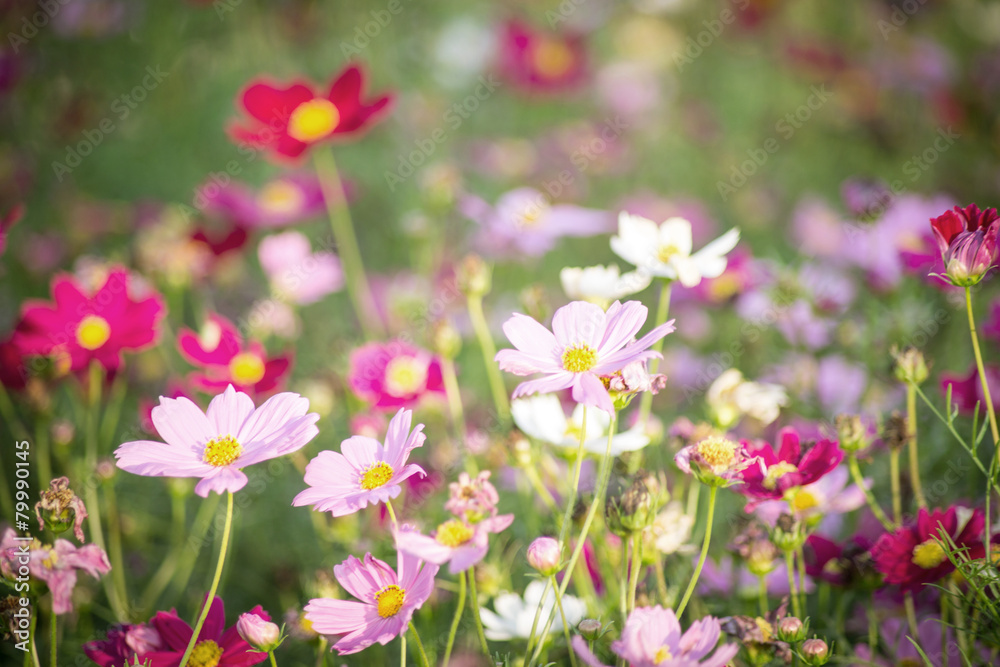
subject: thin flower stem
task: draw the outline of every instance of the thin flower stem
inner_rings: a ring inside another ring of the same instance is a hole
[[[316,667],[325,667],[328,642],[325,638],[321,637],[317,646],[317,654]]]
[[[1000,447],[1000,430],[998,430],[997,419],[983,362],[973,313],[971,291],[970,287],[965,287],[966,307],[972,344],[978,372],[982,386],[985,405],[995,446]]]
[[[873,494],[864,481],[856,455],[852,453],[848,455],[848,464],[851,475],[854,482],[857,487],[862,490],[868,505],[873,514],[883,526],[886,530],[891,531],[895,530],[896,526],[893,522],[889,520],[878,503]]]
[[[477,587],[475,577],[475,568],[473,567],[466,572],[468,580],[470,597],[470,603],[472,606],[473,616],[482,650],[489,660],[491,655],[481,619]]]
[[[30,654],[33,666],[36,667],[40,667],[40,660],[35,637],[37,625],[34,613],[30,622],[29,633],[30,637],[29,650],[25,657],[25,665],[29,664],[28,661],[28,654]]]
[[[108,544],[108,554],[112,569],[111,572],[113,585],[119,600],[128,600],[123,554],[120,517],[112,480],[105,487],[105,498],[107,506],[107,512],[109,529]]]
[[[269,655],[270,662],[272,667],[277,667],[276,659],[274,655],[274,650],[270,651],[268,655]]]
[[[759,594],[759,604],[761,617],[766,617],[769,608],[766,575],[762,574],[758,574]]]
[[[808,599],[806,589],[806,578],[805,561],[803,547],[801,544],[797,547],[796,556],[798,571],[799,594],[802,611],[808,615]]]
[[[57,651],[57,616],[53,610],[51,617],[50,644],[50,655],[51,667],[58,667],[57,656],[58,652]]]
[[[793,616],[801,618],[801,609],[794,572],[794,552],[791,550],[785,550],[784,553],[791,601],[793,608]]]
[[[455,613],[451,624],[444,655],[443,662],[443,667],[448,666],[456,635],[465,606],[466,590],[466,572],[459,572],[458,578],[459,588]]]
[[[914,641],[919,643],[919,638],[913,597],[911,592],[907,591],[904,596],[904,606],[909,630],[911,637]]]
[[[940,603],[941,636],[942,656],[942,667],[949,667],[949,658],[947,646],[949,607],[949,594],[942,591]]]
[[[560,529],[559,540],[560,548],[564,547],[572,521],[572,517],[578,497],[578,490],[581,473],[584,454],[584,444],[586,439],[587,423],[587,406],[584,404],[582,412],[582,422],[578,446],[575,457],[575,468],[573,482],[571,486],[570,491]]]
[[[52,463],[49,430],[49,420],[45,418],[40,418],[36,421],[35,428],[35,449],[37,453],[39,484],[40,488],[45,488],[53,478],[52,469]]]
[[[401,667],[406,667],[407,659],[406,632],[400,634],[401,643],[400,660]]]
[[[409,627],[413,640],[416,645],[418,654],[422,667],[431,667],[421,639],[415,627],[411,622]],[[405,636],[401,635],[403,638],[405,643]]]
[[[907,382],[907,428],[909,436],[909,464],[911,480],[916,501],[919,508],[926,508],[927,504],[922,487],[919,465],[916,405],[916,384]]]
[[[467,434],[462,401],[453,360],[442,356],[440,360],[442,379],[444,385],[456,442],[462,445],[467,449]],[[475,458],[471,456],[464,456],[464,460],[467,466],[471,466],[473,470],[467,470],[471,476],[477,474]]]
[[[30,440],[28,431],[15,412],[13,403],[7,390],[3,383],[0,383],[0,414],[8,428],[17,440]]]
[[[665,607],[669,606],[668,601],[669,594],[667,584],[663,570],[663,561],[662,554],[657,553],[657,561],[655,565],[655,574],[658,594],[660,599],[660,603]]]
[[[356,314],[367,339],[382,338],[385,334],[385,330],[374,309],[375,304],[365,272],[350,213],[342,183],[333,154],[332,150],[313,150],[314,164],[326,204],[331,227],[339,256],[343,265],[347,290]]]
[[[628,597],[629,567],[629,538],[621,538],[621,579],[619,587],[620,594],[619,597],[619,605],[623,627],[628,614]]]
[[[233,516],[234,501],[232,492],[227,492],[227,511],[218,561],[210,589],[185,651],[178,667],[187,667],[188,661],[201,632],[215,596],[222,574],[230,539]]]
[[[556,602],[562,621],[564,636],[569,654],[572,667],[577,667],[575,652],[572,647],[569,626],[563,607],[562,600],[558,593],[558,587],[553,586],[556,593]],[[556,582],[554,574],[551,578],[554,585]]]
[[[386,503],[387,511],[389,515],[394,528],[398,528],[398,524],[396,516],[394,510],[392,506],[391,501],[387,500]]]
[[[666,322],[668,316],[671,296],[672,281],[664,278],[661,287],[654,328]],[[638,423],[645,425],[650,417],[653,396],[652,392],[645,392],[641,399]],[[658,370],[659,358],[655,357],[648,362],[648,367],[650,375],[654,374]],[[659,355],[662,350],[665,339],[661,338],[651,346],[651,350]]]
[[[708,504],[708,512],[706,520],[706,531],[699,559],[691,580],[679,605],[676,611],[676,616],[680,618],[690,599],[695,589],[708,553],[713,525],[715,505],[718,491],[718,487],[714,485],[710,487],[710,492]]]
[[[521,466],[530,483],[541,499],[554,515],[558,514],[558,509],[556,501],[552,495],[542,482],[537,471],[530,460],[526,464]],[[465,457],[470,459],[473,457]]]
[[[178,595],[187,589],[187,585],[193,572],[195,564],[201,548],[206,541],[205,537],[209,528],[212,523],[222,496],[214,494],[200,504],[205,505],[210,505],[209,510],[203,514],[200,507],[195,519],[192,530],[193,538],[188,540],[188,548],[184,550],[179,559],[176,576],[171,577],[174,597]],[[152,609],[153,605],[147,605],[144,609]],[[203,521],[199,525],[199,519]]]
[[[546,600],[545,599],[550,586],[554,586],[557,590],[556,580],[554,578],[546,580],[546,584],[543,590],[539,605],[537,606],[527,644],[526,651],[526,655],[531,654],[534,643],[536,633],[539,619],[540,618],[543,606],[540,602]]]
[[[900,468],[899,463],[900,451],[894,448],[890,450],[890,478],[892,498],[892,504],[893,518],[896,525],[901,525],[902,521],[902,508],[900,478]]]
[[[508,396],[499,367],[495,361],[496,353],[496,348],[483,311],[482,295],[474,294],[469,294],[467,301],[468,312],[481,349],[491,392],[495,407],[502,425],[508,425],[510,418],[510,406]]]
[[[633,537],[632,556],[626,618],[628,613],[634,610],[639,577],[639,574],[642,569],[642,532],[637,532]]]

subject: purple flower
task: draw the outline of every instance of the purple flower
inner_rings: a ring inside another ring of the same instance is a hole
[[[327,295],[340,290],[344,284],[344,275],[339,258],[331,252],[312,252],[307,238],[299,232],[289,231],[284,233],[266,237],[259,243],[258,256],[261,265],[268,277],[274,292],[280,297],[301,305],[315,303]]]
[[[633,342],[633,338],[645,322],[648,311],[646,307],[635,301],[613,303],[606,313],[598,306],[577,300],[557,310],[553,317],[551,332],[529,316],[515,313],[502,327],[516,350],[501,350],[495,357],[501,368],[516,375],[545,374],[543,378],[523,382],[515,389],[513,397],[571,389],[574,401],[613,413],[614,407],[611,397],[601,378],[615,373],[631,363],[661,357],[658,353],[647,350],[649,346],[674,330],[673,320],[655,328],[640,340]]]
[[[414,530],[400,530],[395,533],[396,548],[401,552],[413,555],[424,561],[438,565],[449,563],[449,572],[455,574],[466,570],[482,560],[488,551],[488,534],[504,531],[513,522],[514,514],[507,514],[488,518],[473,524],[457,519],[451,519],[439,525],[432,535],[426,536]]]
[[[687,631],[683,633],[673,610],[656,607],[637,607],[627,618],[620,638],[611,644],[612,651],[632,667],[724,667],[738,652],[739,646],[735,644],[726,644],[707,657],[716,647],[722,633],[718,620],[709,616],[693,623]],[[586,640],[577,634],[572,641],[574,649],[590,667],[605,667],[589,649]]]

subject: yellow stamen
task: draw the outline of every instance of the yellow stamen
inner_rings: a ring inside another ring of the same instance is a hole
[[[657,251],[657,259],[663,263],[669,263],[674,256],[680,254],[680,249],[676,246],[672,244],[665,244],[667,245],[660,246]]]
[[[664,661],[673,659],[673,655],[668,646],[661,646],[653,656],[653,662],[658,665]]]
[[[224,651],[215,641],[209,640],[201,640],[194,647],[187,663],[187,667],[216,667],[218,666]]]
[[[766,476],[763,482],[763,486],[768,489],[772,490],[776,488],[779,479],[786,474],[799,471],[797,467],[789,462],[782,461],[768,467]]]
[[[765,642],[769,642],[772,640],[774,633],[772,625],[762,617],[758,617],[754,620],[757,626],[760,631]]]
[[[105,344],[108,340],[110,336],[110,327],[107,321],[102,317],[95,315],[86,315],[79,323],[76,330],[76,338],[79,345],[85,349],[90,350],[96,350]]]
[[[397,585],[390,585],[376,592],[375,598],[378,614],[383,618],[388,618],[397,614],[400,610],[405,600],[405,590]]]
[[[390,481],[394,474],[393,468],[384,461],[380,461],[373,464],[362,473],[360,480],[360,487],[365,490],[370,490],[381,487]]]
[[[386,391],[391,395],[397,397],[407,396],[418,393],[426,387],[428,372],[428,363],[415,357],[405,356],[400,356],[391,360],[386,367],[384,381]]]
[[[939,542],[935,538],[931,538],[913,548],[912,554],[912,562],[918,566],[925,569],[932,569],[940,565],[947,560],[947,554]]]
[[[474,534],[474,530],[466,524],[458,520],[453,519],[439,525],[436,532],[435,537],[436,541],[445,546],[452,547],[456,547],[466,543],[471,539]]]
[[[697,451],[703,461],[711,467],[714,471],[719,472],[730,468],[735,461],[736,455],[740,445],[732,440],[717,436],[710,436],[697,443]]]
[[[597,351],[585,344],[579,344],[565,348],[562,357],[562,364],[565,370],[576,373],[589,371],[596,364],[597,358]]]
[[[565,75],[573,66],[575,59],[574,53],[563,40],[541,37],[531,48],[531,59],[537,72],[545,79],[555,79]]]
[[[237,384],[244,385],[250,385],[255,384],[261,380],[265,374],[265,365],[262,359],[257,354],[246,352],[235,355],[229,363],[229,369],[231,377]]]
[[[316,98],[299,105],[291,114],[288,125],[288,134],[293,138],[306,143],[312,143],[329,135],[338,125],[341,119],[339,111],[335,105],[327,99]]]
[[[220,437],[211,439],[206,443],[203,455],[204,462],[217,467],[227,466],[234,462],[242,453],[242,447],[238,441],[230,435]]]
[[[281,214],[289,214],[298,211],[304,203],[304,197],[300,188],[293,183],[282,180],[277,180],[269,183],[263,187],[257,196],[257,204],[270,213]]]
[[[803,488],[799,488],[794,494],[790,502],[793,510],[797,513],[802,513],[817,507],[820,503],[819,498],[811,492]]]

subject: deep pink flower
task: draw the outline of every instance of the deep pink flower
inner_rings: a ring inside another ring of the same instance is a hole
[[[804,554],[807,574],[814,579],[821,579],[837,586],[847,586],[871,572],[870,553],[873,542],[862,535],[856,535],[842,545],[817,533],[808,536],[804,548]]]
[[[964,551],[963,558],[971,560],[982,559],[986,553],[983,541],[985,521],[983,512],[978,508],[974,510],[954,506],[946,510],[934,510],[920,509],[915,523],[899,528],[895,532],[883,534],[871,550],[876,569],[884,575],[886,583],[899,585],[902,589],[915,590],[926,584],[934,583],[954,571],[954,566],[940,543],[942,529],[950,536],[957,548]]]
[[[747,506],[748,510],[754,508],[759,500],[774,500],[782,498],[787,490],[812,484],[834,469],[844,458],[837,441],[822,438],[803,452],[798,433],[790,428],[783,428],[779,434],[780,446],[776,453],[772,445],[763,441],[743,443],[748,456],[759,458],[762,466],[748,466],[741,473],[744,484],[737,489],[752,499]]]
[[[0,382],[4,387],[14,390],[22,390],[25,386],[30,373],[25,363],[25,355],[12,334],[9,338],[0,342]]]
[[[721,636],[721,629],[718,620],[710,616],[694,622],[687,631],[683,632],[673,610],[657,607],[636,607],[626,620],[620,638],[612,642],[611,650],[631,667],[724,667],[739,651],[738,644],[725,644],[715,650]],[[572,640],[573,648],[589,667],[606,667],[590,650],[585,639],[577,634]]]
[[[799,488],[792,494],[780,500],[772,500],[758,501],[752,511],[765,523],[773,527],[782,514],[792,514],[795,518],[809,522],[810,527],[821,522],[825,524],[832,521],[839,523],[837,516],[856,510],[865,504],[865,496],[863,490],[851,482],[847,466],[838,466],[816,481]],[[866,488],[871,486],[871,479],[864,480]]]
[[[123,443],[115,452],[118,467],[138,475],[201,478],[195,488],[197,494],[205,498],[211,490],[218,493],[239,491],[249,481],[241,468],[297,451],[318,434],[318,413],[308,413],[309,401],[291,392],[277,394],[255,409],[253,399],[229,385],[223,393],[213,398],[206,413],[186,398],[173,399],[161,397],[159,406],[152,410],[152,419],[157,431],[167,443],[144,440]]]
[[[351,352],[348,382],[352,390],[363,400],[370,403],[376,408],[390,410],[402,407],[413,407],[425,397],[445,394],[439,358],[429,352],[402,341],[394,341],[387,343],[368,343]]]
[[[190,237],[191,241],[204,246],[211,254],[210,264],[215,265],[222,256],[242,249],[247,243],[249,239],[249,232],[241,223],[226,221],[208,225],[200,224],[193,230]]]
[[[182,355],[188,362],[205,370],[190,375],[191,382],[207,392],[222,389],[231,384],[241,391],[256,395],[266,394],[280,388],[290,371],[291,359],[289,355],[270,357],[258,341],[246,342],[233,323],[221,315],[213,313],[208,316],[199,334],[183,327],[178,334],[178,346]]]
[[[633,362],[659,358],[660,354],[647,350],[651,345],[674,330],[673,320],[655,328],[638,341],[633,338],[645,322],[648,311],[639,301],[614,302],[606,312],[598,306],[578,300],[557,310],[553,316],[551,332],[529,316],[516,313],[503,325],[504,331],[516,350],[501,350],[495,357],[501,369],[520,376],[543,373],[546,377],[521,383],[514,391],[513,397],[571,389],[574,402],[593,406],[610,413],[614,412],[613,402],[601,378],[613,374]]]
[[[305,615],[315,631],[324,635],[344,635],[333,647],[342,655],[359,652],[377,642],[384,645],[407,630],[414,611],[420,608],[433,591],[438,566],[424,564],[416,557],[402,553],[398,553],[398,572],[393,572],[386,563],[375,558],[369,552],[362,561],[353,556],[334,568],[335,577],[342,587],[359,601],[322,598],[312,600],[305,606]]]
[[[86,371],[92,361],[98,361],[108,372],[117,370],[122,364],[122,351],[137,351],[153,346],[159,335],[159,324],[165,312],[162,300],[156,293],[139,294],[126,269],[116,268],[109,271],[103,285],[89,296],[76,279],[66,275],[57,276],[52,283],[53,303],[29,301],[22,307],[22,319],[15,332],[13,342],[24,355],[54,356],[59,369],[69,373]]]
[[[412,450],[423,445],[426,437],[422,432],[424,425],[419,424],[411,430],[412,412],[401,408],[390,422],[384,445],[369,437],[356,435],[344,440],[341,445],[341,453],[323,450],[307,465],[304,480],[311,488],[302,491],[293,500],[293,506],[314,505],[315,511],[329,511],[335,516],[345,516],[364,508],[370,503],[387,502],[400,494],[402,482],[414,474],[427,475],[421,466],[406,462]]]
[[[125,667],[135,664],[135,658],[142,665],[142,655],[164,648],[163,641],[154,627],[146,624],[123,624],[114,626],[107,631],[106,639],[87,642],[81,647],[88,658],[101,667]]]
[[[1000,229],[1000,219],[995,208],[980,210],[977,205],[971,204],[964,209],[956,207],[931,220],[931,226],[945,265],[946,276],[941,277],[957,286],[969,286],[978,283],[994,265],[997,259],[997,234]]]
[[[285,299],[301,305],[315,303],[327,295],[340,290],[344,284],[344,275],[340,260],[333,252],[323,251],[313,253],[308,238],[295,230],[262,238],[258,248],[258,257],[261,265],[268,277],[273,291],[278,298]]]
[[[971,414],[975,411],[977,404],[983,409],[985,402],[981,379],[977,367],[973,362],[967,374],[963,375],[952,373],[942,373],[940,383],[942,394],[946,395],[950,385],[952,394],[952,401],[962,413]],[[994,408],[1000,408],[1000,367],[988,364],[984,366]]]
[[[225,612],[223,600],[216,595],[213,600],[207,616],[188,662],[188,667],[199,665],[219,667],[248,667],[268,660],[268,654],[256,651],[240,637],[235,625],[226,629],[225,624]],[[149,661],[151,667],[180,667],[180,661],[193,634],[193,629],[173,611],[167,612],[158,612],[149,623],[158,632],[163,644],[161,648],[140,655],[140,661]],[[267,621],[271,617],[258,605],[249,612]]]
[[[525,23],[517,20],[510,20],[503,27],[500,46],[500,65],[505,77],[518,87],[528,92],[557,92],[580,84],[587,75],[587,66],[583,35],[574,33],[556,33],[537,31]]]
[[[395,533],[396,548],[401,552],[411,554],[427,562],[437,565],[449,564],[449,572],[453,574],[464,571],[478,563],[485,557],[488,550],[488,537],[490,533],[498,533],[510,526],[514,518],[513,513],[486,518],[474,524],[458,519],[451,519],[440,524],[430,536],[424,535],[414,530],[400,530]]]
[[[235,222],[240,225],[253,229],[282,227],[304,221],[325,213],[326,205],[318,178],[311,173],[289,173],[273,179],[256,190],[243,183],[233,182],[223,185],[210,181],[201,187],[195,201],[205,213]]]

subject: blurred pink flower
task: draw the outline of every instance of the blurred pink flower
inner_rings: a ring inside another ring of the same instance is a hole
[[[510,526],[514,518],[513,514],[493,516],[472,524],[460,519],[451,519],[440,524],[430,536],[424,535],[414,530],[400,530],[395,532],[396,547],[400,552],[410,554],[430,563],[438,565],[449,564],[449,572],[455,574],[466,570],[482,560],[488,551],[488,537],[490,533],[498,533]]]
[[[509,20],[503,26],[499,44],[500,66],[503,75],[517,87],[527,92],[536,93],[559,92],[578,85],[587,77],[587,62],[583,35],[568,32],[560,33],[538,31],[520,20]]]
[[[980,411],[984,410],[985,399],[982,387],[982,383],[976,365],[972,364],[967,374],[963,375],[956,373],[942,373],[940,383],[942,394],[946,395],[950,385],[952,394],[952,401],[962,413],[973,414],[978,403]],[[992,400],[995,408],[1000,409],[1000,366],[987,364],[985,370]]]
[[[298,232],[291,231],[266,237],[259,243],[258,256],[262,267],[268,276],[274,291],[279,297],[288,299],[301,305],[315,303],[327,295],[340,290],[344,284],[344,276],[339,258],[331,252],[312,253],[309,240]]]
[[[33,577],[44,582],[52,595],[52,612],[58,615],[73,612],[72,593],[76,583],[78,570],[85,571],[96,579],[109,572],[111,567],[105,552],[95,544],[89,544],[77,547],[67,540],[57,538],[52,546],[40,545],[35,541],[30,550],[29,567]],[[7,559],[13,561],[17,543],[13,539],[15,535],[12,529],[8,528],[0,542]]]
[[[442,395],[445,391],[441,374],[440,361],[434,354],[401,341],[394,341],[387,343],[368,343],[351,352],[348,384],[361,399],[372,404],[375,408],[388,410],[401,407],[412,407],[429,395]]]
[[[480,472],[474,479],[466,472],[459,473],[458,481],[449,484],[449,498],[443,507],[454,515],[467,521],[475,522],[483,518],[496,516],[499,497],[497,490],[489,480],[492,471],[486,470]]]
[[[223,186],[211,181],[200,187],[195,201],[204,212],[229,220],[253,229],[283,227],[307,220],[326,213],[326,206],[318,178],[310,173],[290,173],[271,180],[256,190],[243,183],[233,181]]]
[[[774,526],[781,514],[792,514],[795,518],[806,520],[812,519],[822,526],[821,531],[833,534],[839,526],[839,515],[854,511],[865,504],[865,493],[856,485],[851,483],[849,471],[846,466],[838,466],[829,473],[813,483],[800,488],[792,495],[786,499],[763,501],[751,509],[755,515],[770,526]],[[870,479],[865,479],[866,488],[870,487],[872,483]]]

